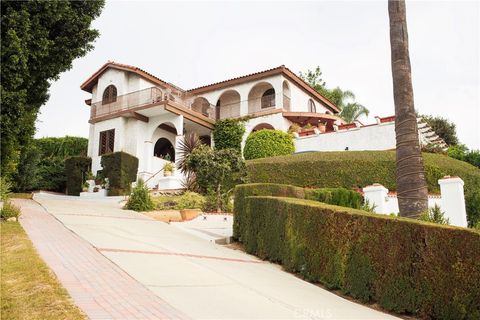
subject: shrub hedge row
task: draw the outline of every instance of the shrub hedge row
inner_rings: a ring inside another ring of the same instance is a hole
[[[249,184],[237,185],[235,189],[235,195],[234,208],[235,216],[233,228],[233,237],[241,240],[243,233],[242,227],[243,223],[244,203],[244,198],[251,196],[275,196],[314,200],[330,204],[343,206],[358,209],[362,207],[363,201],[362,195],[352,190],[348,190],[344,188],[328,188],[312,189],[304,188],[288,185],[264,183]]]
[[[67,194],[70,195],[78,196],[82,190],[82,186],[86,179],[87,172],[89,172],[91,167],[91,158],[82,156],[77,156],[65,159],[66,190]]]
[[[243,211],[240,226],[243,234],[242,239],[246,251],[262,258],[281,263],[289,271],[298,273],[309,281],[321,283],[331,289],[340,289],[344,293],[363,301],[376,302],[385,309],[401,313],[413,314],[421,317],[439,319],[479,319],[480,315],[480,233],[466,229],[431,224],[410,219],[371,214],[359,210],[325,204],[308,200],[266,196],[241,198],[237,193],[235,205],[235,220],[239,209]],[[281,193],[295,194],[297,189],[285,188],[276,189]],[[245,191],[240,188],[235,191]]]
[[[395,151],[349,151],[347,152],[316,152],[262,159],[250,160],[246,162],[250,182],[257,183],[257,182],[289,184],[306,187],[343,187],[347,188],[362,187],[375,183],[380,183],[392,191],[396,191],[395,168]],[[480,169],[469,164],[443,155],[424,153],[425,172],[429,191],[433,193],[439,193],[438,179],[446,175],[458,176],[464,180],[465,195],[468,219],[471,226],[480,220]]]
[[[125,195],[130,193],[131,189],[131,183],[137,180],[136,179],[138,168],[138,158],[124,152],[114,152],[102,156],[101,161],[102,171],[102,175],[108,179],[109,188],[108,189],[108,195],[111,196]]]

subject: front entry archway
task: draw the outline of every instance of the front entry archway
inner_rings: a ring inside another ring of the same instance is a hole
[[[164,138],[159,138],[155,144],[154,149],[154,156],[157,157],[170,161],[175,161],[175,149],[171,142],[168,139]]]

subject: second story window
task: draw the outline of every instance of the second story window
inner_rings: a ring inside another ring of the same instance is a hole
[[[261,107],[262,109],[265,108],[275,107],[275,90],[272,88],[270,88],[263,93],[261,100]]]
[[[99,143],[99,155],[110,153],[114,151],[114,147],[115,129],[110,129],[112,130],[108,130],[100,132]]]
[[[102,100],[102,105],[111,103],[116,101],[117,99],[117,90],[115,86],[114,85],[110,85],[104,90]]]
[[[316,113],[316,107],[314,101],[311,99],[309,99],[308,104],[308,112],[315,113]]]

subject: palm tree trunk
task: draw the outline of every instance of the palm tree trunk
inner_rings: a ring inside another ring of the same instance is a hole
[[[411,217],[417,217],[428,208],[428,193],[426,185],[422,154],[419,142],[417,123],[414,104],[408,44],[408,35],[407,30],[405,0],[389,0],[388,5],[390,24],[391,59],[395,110],[396,156],[396,173],[397,191],[400,216]]]

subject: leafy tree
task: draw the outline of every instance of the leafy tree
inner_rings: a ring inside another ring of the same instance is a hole
[[[1,8],[1,83],[0,87],[2,108],[1,109],[1,170],[3,175],[10,176],[16,171],[18,165],[32,140],[35,130],[35,122],[39,109],[48,99],[48,92],[51,82],[57,80],[60,73],[70,69],[74,59],[83,56],[93,48],[92,43],[98,35],[98,31],[90,28],[91,23],[100,13],[105,1],[67,1],[55,0],[53,1],[1,1]]]
[[[444,140],[450,146],[459,144],[459,140],[456,133],[456,125],[452,122],[442,117],[436,117],[429,115],[420,115],[421,118],[434,130],[436,134]]]
[[[448,156],[456,159],[464,161],[465,159],[465,155],[468,151],[468,148],[463,144],[460,144],[456,145],[452,145],[449,147],[447,152]]]
[[[323,79],[321,70],[318,65],[315,70],[309,70],[305,73],[300,72],[299,76],[318,92],[335,104],[341,111],[338,116],[348,123],[350,123],[364,115],[369,116],[369,110],[364,106],[355,101],[355,96],[353,92],[346,90],[345,91],[338,87],[329,90],[326,86],[326,83]]]
[[[21,155],[17,169],[13,176],[16,191],[39,190],[37,189],[64,192],[66,185],[66,177],[65,173],[64,160],[69,157],[76,156],[85,156],[87,152],[88,141],[87,138],[66,136],[67,137],[53,137],[34,139]]]
[[[215,149],[227,149],[231,148],[241,152],[241,144],[245,131],[245,127],[243,119],[224,119],[216,122],[215,127],[213,131],[213,136],[215,147]]]
[[[390,28],[391,65],[392,71],[396,124],[395,130],[396,136],[396,179],[400,216],[417,217],[428,209],[428,194],[422,155],[418,137],[417,119],[414,106],[413,90],[411,76],[411,68],[409,55],[405,0],[388,1],[388,8]]]
[[[228,149],[214,150],[204,144],[193,151],[187,160],[187,168],[195,173],[198,184],[204,193],[211,194],[215,194],[216,206],[217,212],[221,211],[223,199],[227,198],[226,196],[235,185],[244,182],[246,175],[246,167],[244,161],[238,151],[234,149]]]
[[[294,153],[295,147],[291,135],[279,130],[262,129],[249,135],[246,141],[244,149],[244,156],[246,160],[269,157],[283,155],[288,155]]]

